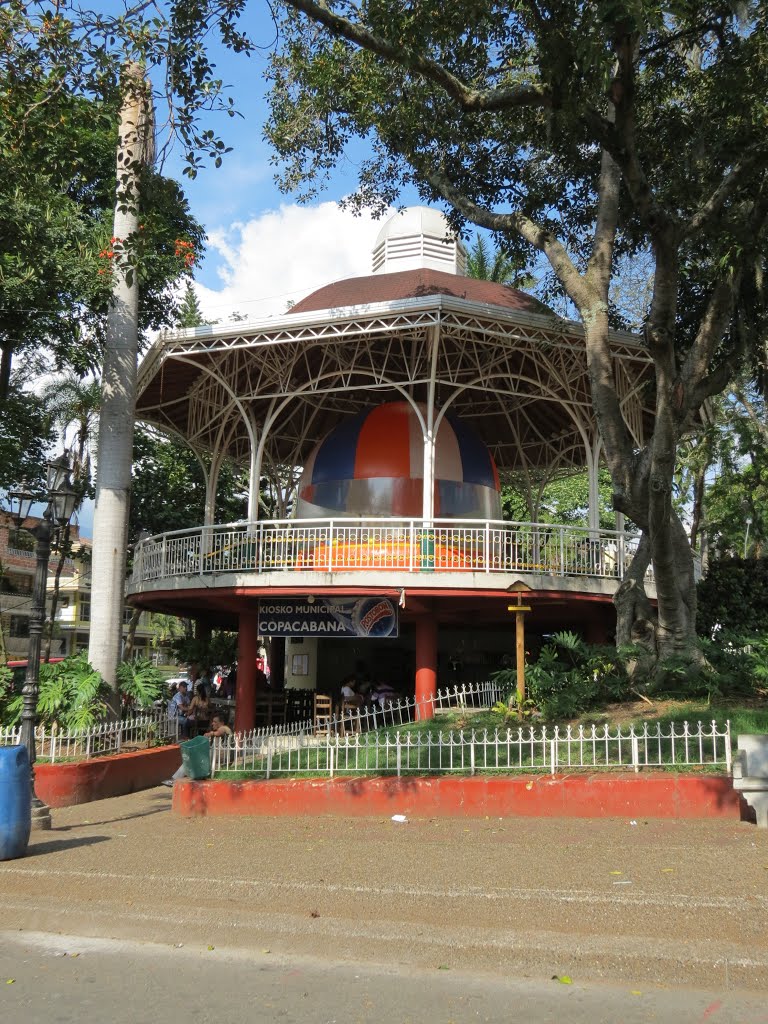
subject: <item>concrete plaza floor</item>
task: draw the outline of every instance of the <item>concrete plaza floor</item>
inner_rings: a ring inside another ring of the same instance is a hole
[[[0,919],[4,931],[43,932],[157,943],[165,947],[248,951],[257,958],[312,957],[329,963],[430,971],[461,971],[540,983],[567,974],[575,983],[608,981],[634,991],[653,984],[725,992],[737,990],[768,991],[768,833],[740,822],[520,819],[415,820],[399,824],[387,818],[180,818],[170,813],[170,790],[157,788],[140,794],[53,811],[54,830],[35,834],[26,858],[0,863]]]

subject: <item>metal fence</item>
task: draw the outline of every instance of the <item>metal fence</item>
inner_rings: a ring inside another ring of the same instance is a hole
[[[164,534],[142,541],[136,546],[132,580],[134,584],[171,577],[231,572],[320,571],[324,573],[375,570],[504,573],[519,572],[553,575],[622,578],[636,550],[638,539],[625,533],[553,524],[466,520],[435,520],[427,524],[421,519],[319,520],[281,520],[210,526]]]
[[[118,722],[105,722],[88,729],[71,730],[50,726],[38,726],[35,731],[36,756],[38,760],[52,763],[69,760],[84,760],[117,753],[127,750],[143,749],[164,743],[178,743],[178,721],[168,717],[166,710],[162,709],[155,712]],[[9,727],[0,727],[0,746],[21,744],[21,726]]]
[[[264,738],[258,745],[248,742],[248,736],[213,741],[213,770],[221,773],[246,772],[264,776],[303,774],[324,775],[367,773],[383,775],[501,772],[555,772],[568,770],[631,769],[709,766],[731,771],[731,745],[730,722],[720,731],[715,723],[645,723],[641,726],[522,727],[513,729],[414,732],[402,729],[363,733],[328,734],[322,737],[300,734],[293,737]]]

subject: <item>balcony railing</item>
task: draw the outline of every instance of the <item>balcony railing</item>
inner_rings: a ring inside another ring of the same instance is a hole
[[[141,542],[136,546],[132,585],[163,579],[229,573],[267,573],[291,571],[330,574],[360,571],[507,574],[516,573],[621,579],[634,554],[638,539],[623,533],[549,524],[467,520],[435,520],[426,525],[422,520],[384,519],[371,520],[329,519],[271,521],[205,527],[159,535]]]

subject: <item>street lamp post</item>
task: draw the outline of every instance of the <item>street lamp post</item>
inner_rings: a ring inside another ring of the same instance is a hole
[[[50,809],[35,794],[34,766],[36,759],[35,730],[37,722],[37,709],[42,632],[45,622],[48,564],[53,543],[58,531],[70,521],[76,505],[77,495],[71,481],[69,458],[64,454],[47,465],[46,490],[41,493],[32,492],[23,482],[18,490],[9,492],[12,517],[18,530],[29,516],[32,504],[36,502],[47,502],[41,522],[27,529],[36,539],[36,562],[29,627],[28,661],[24,686],[22,691],[23,703],[21,733],[21,742],[26,746],[29,757],[33,829],[47,829],[51,827]]]

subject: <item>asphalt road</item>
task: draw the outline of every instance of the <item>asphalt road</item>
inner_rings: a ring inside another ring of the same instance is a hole
[[[0,863],[0,926],[7,931],[57,933],[155,943],[169,950],[214,946],[216,953],[244,951],[269,958],[313,957],[333,969],[422,971],[443,981],[459,972],[552,988],[551,976],[570,976],[577,988],[588,982],[617,984],[624,994],[657,985],[722,994],[768,989],[768,833],[739,822],[514,819],[416,820],[400,825],[387,818],[179,818],[170,813],[170,790],[157,790],[54,812],[54,831],[35,835],[27,858]]]
[[[427,971],[399,966],[386,968],[330,963],[318,959],[281,957],[264,952],[239,953],[214,948],[153,946],[113,940],[84,940],[76,936],[0,935],[0,1020],[30,1024],[80,1024],[84,1020],[114,1024],[219,1024],[223,1022],[279,1022],[283,1024],[465,1024],[476,1021],[497,1024],[564,1022],[571,1024],[705,1024],[757,1024],[768,1021],[765,999],[757,994],[707,992],[552,981],[513,980],[439,969]]]

